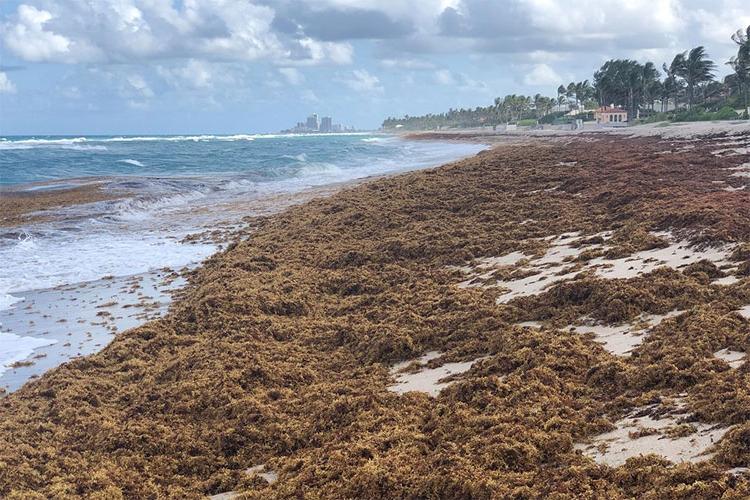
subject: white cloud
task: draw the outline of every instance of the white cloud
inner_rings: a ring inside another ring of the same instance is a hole
[[[453,75],[449,70],[445,69],[435,71],[435,78],[436,82],[442,85],[455,85],[456,81]]]
[[[4,39],[9,49],[16,53],[22,58],[29,61],[35,61],[54,60],[67,55],[70,49],[71,41],[64,36],[46,30],[45,27],[53,18],[52,14],[45,10],[40,10],[32,6],[21,4],[17,10],[17,23],[7,25],[4,30]]]
[[[214,82],[214,78],[212,69],[207,62],[191,59],[183,66],[169,67],[161,66],[157,66],[157,72],[161,76],[172,86],[176,88],[205,89],[211,88]]]
[[[147,60],[191,58],[215,61],[250,61],[264,59],[291,64],[318,64],[322,63],[347,64],[352,61],[353,49],[349,43],[324,42],[306,38],[291,37],[275,31],[272,25],[275,14],[273,7],[251,3],[245,0],[193,0],[175,3],[165,0],[101,0],[86,2],[75,0],[46,0],[44,10],[25,4],[19,5],[15,14],[8,17],[2,28],[4,40],[9,50],[22,59],[37,62],[96,63],[100,62],[135,63]],[[35,4],[41,0],[26,0]]]
[[[141,98],[149,99],[154,97],[154,93],[150,87],[142,76],[138,74],[134,74],[128,76],[126,80],[130,88],[134,94]]]
[[[321,101],[313,91],[309,89],[306,89],[301,92],[300,97],[305,101],[312,103],[318,103]]]
[[[296,41],[298,46],[291,52],[289,57],[285,58],[281,63],[289,65],[312,65],[324,62],[329,62],[340,65],[351,64],[353,56],[353,48],[349,43],[331,42],[323,42],[309,38],[304,38]]]
[[[448,86],[453,86],[461,91],[475,91],[484,92],[488,90],[487,86],[484,82],[473,79],[463,73],[455,73],[445,69],[439,69],[434,74],[434,79],[438,84]]]
[[[523,80],[524,84],[532,86],[547,86],[558,85],[562,83],[562,77],[552,68],[546,64],[537,64],[525,75]]]
[[[545,63],[556,62],[564,60],[568,58],[568,54],[553,52],[546,50],[534,50],[524,56],[529,60],[538,63]]]
[[[384,68],[392,68],[416,70],[425,70],[432,69],[436,66],[428,61],[417,59],[403,59],[398,58],[394,59],[384,59],[379,62]]]
[[[680,2],[676,0],[632,0],[622,1],[576,0],[565,2],[560,2],[553,0],[527,0],[518,3],[527,11],[532,24],[538,28],[556,33],[581,34],[618,35],[642,31],[659,30],[659,32],[670,32],[680,29],[684,22],[680,15]]]
[[[351,76],[342,80],[346,85],[354,91],[366,93],[371,92],[380,93],[384,90],[380,83],[379,78],[370,74],[366,69],[352,70]]]
[[[294,85],[301,85],[305,80],[304,75],[300,71],[295,68],[289,67],[283,68],[278,68],[278,72],[286,79],[289,84]]]
[[[0,72],[0,93],[16,93],[16,88],[12,81],[10,80],[5,72]]]

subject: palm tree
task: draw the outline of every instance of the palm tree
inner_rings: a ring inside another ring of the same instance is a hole
[[[694,90],[696,86],[713,80],[713,72],[716,67],[715,63],[708,58],[704,46],[698,46],[683,54],[682,57],[682,62],[679,66],[676,74],[684,79],[687,86],[688,98],[688,109],[692,108],[694,97]]]
[[[567,85],[566,90],[566,95],[569,99],[574,97],[574,101],[577,108],[578,103],[577,98],[575,98],[575,96],[576,86],[575,82],[571,82]]]
[[[731,87],[735,87],[738,94],[742,97],[743,107],[748,113],[748,87],[750,87],[750,64],[734,56],[726,63],[732,68],[734,72],[733,74],[726,77],[725,82]]]
[[[670,65],[668,67],[665,62],[662,66],[662,68],[666,75],[663,84],[663,96],[667,101],[667,105],[665,110],[668,110],[669,101],[670,97],[674,99],[675,109],[677,106],[677,99],[681,88],[677,73],[684,64],[684,54],[677,54],[673,59]]]
[[[560,85],[557,90],[558,99],[557,100],[559,105],[562,105],[564,102],[564,97],[566,93],[566,89],[564,85]]]
[[[643,98],[644,102],[650,104],[653,110],[653,102],[660,86],[659,81],[659,73],[655,66],[652,62],[646,62],[641,68],[641,87],[640,91]]]
[[[576,83],[574,86],[576,101],[582,103],[586,101],[592,93],[593,89],[589,83],[588,79],[584,80],[584,81]]]
[[[556,101],[557,103],[558,108],[558,112],[561,111],[562,106],[565,102],[565,96],[561,94],[559,94]]]
[[[543,98],[540,93],[538,93],[534,95],[533,100],[533,104],[536,117],[538,118],[541,116],[540,111],[542,108],[542,100]]]
[[[750,115],[750,108],[748,108],[748,87],[750,87],[750,24],[744,32],[740,29],[730,37],[738,46],[738,51],[737,56],[732,57],[727,64],[731,66],[734,71],[734,80],[738,88],[739,93],[742,97],[746,115]]]

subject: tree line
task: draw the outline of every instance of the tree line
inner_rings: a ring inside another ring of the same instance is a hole
[[[631,117],[652,115],[669,111],[690,117],[702,112],[741,107],[744,111],[743,117],[747,119],[750,94],[750,25],[744,30],[739,30],[730,36],[737,47],[737,53],[726,62],[733,72],[720,81],[715,78],[717,64],[710,59],[704,47],[700,46],[675,55],[671,62],[662,64],[661,70],[652,62],[641,63],[628,59],[614,59],[606,61],[593,75],[593,81],[572,82],[558,87],[556,96],[549,97],[538,94],[531,96],[513,94],[496,98],[491,105],[470,109],[452,109],[443,113],[397,118],[389,117],[382,123],[385,129],[401,128],[412,130],[477,127],[504,123],[549,122],[564,115],[570,109],[589,110],[599,106],[615,105],[626,109]]]

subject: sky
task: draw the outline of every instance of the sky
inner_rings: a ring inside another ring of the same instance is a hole
[[[450,108],[487,106],[495,97],[513,93],[555,95],[558,84],[587,79],[608,58],[629,58],[661,64],[693,46],[704,45],[719,67],[719,77],[729,72],[724,62],[737,50],[730,37],[733,31],[750,25],[750,4],[745,0],[257,0],[0,0],[0,135],[262,133],[287,129],[313,112],[358,129],[376,129],[385,117],[441,112]]]

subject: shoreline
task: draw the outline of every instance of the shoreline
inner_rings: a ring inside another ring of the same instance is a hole
[[[237,492],[252,498],[287,497],[303,491],[322,495],[404,497],[435,493],[542,496],[555,492],[576,496],[603,490],[615,496],[636,496],[648,487],[663,495],[698,491],[710,480],[716,494],[740,494],[749,482],[737,469],[750,464],[743,440],[749,425],[735,416],[744,410],[743,399],[732,396],[747,386],[747,370],[735,363],[749,348],[750,278],[750,209],[744,169],[750,136],[680,139],[604,136],[506,144],[440,167],[371,179],[258,220],[237,235],[246,236],[204,261],[166,316],[120,335],[100,353],[64,364],[1,400],[0,437],[10,444],[0,457],[11,469],[35,471],[0,483],[0,494],[63,491],[86,495],[108,491],[136,497],[170,493],[188,498]],[[628,463],[587,448],[619,438],[624,444],[660,434],[690,451],[675,456],[683,465],[632,455]],[[639,331],[628,355],[610,351],[597,335],[602,326]],[[54,432],[41,435],[24,423],[51,419]],[[597,462],[622,467],[609,474]],[[679,250],[690,258],[669,261]]]

